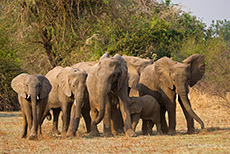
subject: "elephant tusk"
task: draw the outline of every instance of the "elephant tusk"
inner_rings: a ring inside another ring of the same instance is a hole
[[[190,101],[190,96],[188,92],[188,98]]]
[[[39,100],[39,96],[37,96],[37,100]]]
[[[74,105],[77,106],[77,102],[75,98],[74,101]]]
[[[30,95],[28,95],[27,98],[28,100],[30,97]]]
[[[179,102],[178,99],[178,94],[176,92],[176,101]]]

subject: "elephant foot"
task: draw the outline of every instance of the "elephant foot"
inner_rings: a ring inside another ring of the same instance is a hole
[[[61,133],[61,137],[66,137],[67,132],[66,131],[62,131]]]
[[[168,128],[163,128],[161,129],[163,134],[167,134],[168,132]]]
[[[59,135],[61,134],[60,131],[56,130],[58,129],[53,129],[52,132],[52,134]]]
[[[157,131],[157,135],[163,135],[163,132],[161,131]]]
[[[125,133],[124,130],[125,129],[118,129],[117,132],[118,134],[122,134]]]
[[[74,133],[70,131],[69,133],[69,130],[66,134],[66,137],[75,137],[76,136],[75,133]]]
[[[148,135],[147,131],[143,131],[142,129],[142,135]]]
[[[185,133],[188,134],[195,134],[195,129],[190,129]]]
[[[100,135],[101,134],[97,131],[91,131],[90,134],[90,136],[95,137],[99,137]]]
[[[149,132],[146,134],[150,136],[153,135],[152,131],[150,132]]]
[[[103,135],[105,137],[113,137],[113,134],[110,132],[104,132]]]
[[[87,129],[86,133],[90,133],[91,130],[89,129]]]
[[[113,135],[124,134],[124,130],[112,130],[112,133]]]
[[[176,131],[174,130],[169,130],[167,133],[167,134],[172,136],[175,135],[176,135]]]
[[[21,136],[21,138],[26,138],[26,134],[24,132]]]
[[[36,134],[32,134],[29,136],[29,140],[33,140],[37,139],[37,135]]]
[[[135,132],[131,129],[128,129],[125,134],[127,135],[125,136],[132,137],[136,137],[137,136]]]

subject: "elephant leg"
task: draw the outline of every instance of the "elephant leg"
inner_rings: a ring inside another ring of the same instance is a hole
[[[26,118],[26,116],[23,109],[22,110],[23,124],[23,129],[22,133],[21,138],[26,138],[27,134],[27,130],[28,124]]]
[[[30,104],[28,103],[30,102],[26,102],[22,105],[24,106],[24,111],[26,118],[26,119],[28,126],[29,130],[31,133],[32,125],[32,109]]]
[[[131,114],[132,124],[132,128],[134,131],[135,133],[135,130],[140,118],[140,114],[133,114],[132,116]]]
[[[61,132],[62,136],[66,136],[66,135],[68,128],[70,119],[71,105],[69,102],[67,105],[63,105],[62,108],[63,117],[63,121],[62,134]]]
[[[152,120],[148,120],[147,123],[147,134],[149,135],[153,135],[152,129],[154,125],[154,122]]]
[[[37,105],[37,113],[38,127],[38,134],[41,135],[42,135],[41,124],[41,122],[42,118],[41,120],[44,111],[43,102],[39,102]]]
[[[93,124],[93,122],[96,118],[98,114],[98,111],[95,109],[91,109],[91,127],[90,136],[100,136],[100,134],[98,130],[97,125]]]
[[[91,129],[91,120],[90,113],[90,109],[86,108],[85,110],[84,106],[82,110],[82,115],[84,119],[86,125],[87,133],[89,133]]]
[[[165,107],[161,107],[160,118],[161,127],[163,134],[167,134],[168,130],[168,128],[165,116],[166,111]]]
[[[113,135],[111,132],[111,114],[110,110],[111,106],[109,101],[108,99],[105,107],[105,113],[103,121],[104,126],[103,129],[104,127],[103,133],[104,131],[103,135],[106,137],[112,137]]]
[[[142,119],[142,133],[143,135],[147,135],[147,120]]]
[[[44,110],[41,118],[41,123],[40,121],[41,125],[42,125],[46,117],[49,112],[49,110],[50,110],[48,105],[47,104]]]
[[[192,134],[195,133],[194,120],[189,114],[185,108],[179,96],[178,98],[178,102],[179,100],[180,106],[181,106],[187,122],[187,128],[188,128],[187,132],[188,134]],[[190,102],[189,105],[191,106]]]
[[[124,128],[127,136],[132,137],[136,137],[136,133],[132,130],[131,121],[130,113],[129,111],[128,104],[128,100],[125,100],[126,96],[122,96],[120,97],[119,98],[120,108],[124,124]]]
[[[162,131],[161,124],[160,120],[156,122],[157,133],[158,135],[162,135],[164,133]]]
[[[121,134],[124,133],[124,125],[121,113],[119,109],[115,108],[115,110],[114,108],[112,112],[111,110],[111,130],[113,135]]]
[[[167,134],[171,135],[175,135],[176,131],[175,132],[176,124],[176,105],[175,104],[171,104],[168,110],[169,125],[169,129]]]
[[[70,122],[67,133],[66,137],[67,136],[75,136],[75,134],[78,128],[80,119],[80,115],[77,116],[76,109],[77,111],[77,107],[76,105],[72,105],[71,111]]]
[[[56,135],[61,134],[58,130],[58,120],[61,109],[59,108],[55,109],[51,109],[53,110],[53,124],[52,133],[54,134],[58,134]]]

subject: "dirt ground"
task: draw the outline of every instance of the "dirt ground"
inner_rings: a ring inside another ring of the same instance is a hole
[[[43,136],[41,136],[35,141],[31,141],[27,139],[21,139],[20,136],[22,129],[22,118],[20,112],[0,112],[0,153],[53,153],[57,154],[62,153],[210,153],[230,153],[230,110],[229,106],[224,106],[224,100],[218,97],[205,94],[193,89],[190,90],[191,103],[194,110],[200,117],[203,121],[205,125],[205,129],[201,131],[199,124],[195,121],[196,134],[190,135],[186,135],[186,122],[180,106],[177,104],[177,135],[174,136],[162,135],[145,136],[141,135],[141,121],[140,121],[136,130],[138,137],[131,138],[121,135],[109,138],[101,137],[96,137],[92,138],[84,132],[86,131],[84,123],[81,121],[76,137],[72,138],[63,138],[60,136],[55,136],[50,133],[52,126],[52,122],[45,120],[43,127]],[[101,122],[99,126],[99,132],[103,131]]]

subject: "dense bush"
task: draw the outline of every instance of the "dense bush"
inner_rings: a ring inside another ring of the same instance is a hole
[[[17,101],[17,97],[16,94],[11,88],[10,84],[12,79],[21,72],[20,65],[20,61],[16,56],[17,50],[14,49],[12,42],[8,36],[10,35],[6,30],[6,26],[8,26],[2,22],[4,21],[0,21],[0,69],[0,111],[4,111],[15,110],[19,109],[19,105]]]
[[[203,81],[214,87],[212,91],[224,95],[230,88],[229,69],[229,55],[230,21],[215,21],[209,28],[194,16],[187,12],[182,11],[180,7],[170,4],[170,0],[159,2],[151,0],[125,0],[121,1],[103,0],[42,0],[18,1],[5,0],[0,2],[0,16],[1,20],[0,29],[0,41],[1,91],[0,102],[1,110],[14,109],[10,103],[15,104],[15,94],[10,87],[10,80],[23,70],[33,74],[38,73],[45,74],[52,68],[57,65],[67,66],[82,61],[87,61],[96,60],[105,52],[113,55],[117,53],[136,56],[144,58],[158,59],[164,56],[172,57],[175,60],[181,61],[187,57],[194,53],[200,53],[205,55],[206,63],[206,73]],[[9,105],[2,106],[4,103]]]

